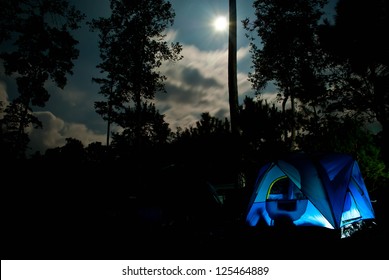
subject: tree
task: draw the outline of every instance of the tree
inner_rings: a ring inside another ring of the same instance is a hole
[[[134,107],[135,119],[130,125],[134,125],[136,138],[140,146],[142,123],[142,110],[149,107],[142,107],[143,103],[153,100],[157,91],[165,91],[164,86],[165,76],[158,70],[163,61],[177,61],[183,57],[179,55],[183,47],[178,43],[167,43],[166,38],[166,29],[173,24],[175,14],[170,3],[164,0],[137,0],[133,1],[123,0],[111,0],[110,5],[112,12],[111,17],[95,19],[90,22],[91,31],[99,31],[99,45],[102,62],[97,66],[105,77],[92,79],[100,85],[100,92],[107,100],[94,103],[96,110],[108,122],[107,137],[107,145],[109,145],[110,127],[111,123],[122,125],[123,115],[128,114],[129,108]]]
[[[61,154],[63,159],[65,163],[70,164],[82,164],[86,162],[87,160],[87,154],[83,144],[80,140],[73,138],[70,138],[72,137],[64,139],[66,140],[66,144],[62,147],[61,148]]]
[[[334,26],[327,21],[321,28],[321,42],[330,56],[332,65],[331,81],[327,97],[331,102],[333,111],[341,111],[353,118],[361,118],[366,121],[378,121],[382,128],[381,135],[382,156],[389,166],[389,149],[387,144],[389,140],[389,43],[386,38],[389,31],[389,6],[388,1],[375,0],[371,1],[355,0],[340,0],[337,4],[335,22]]]
[[[168,124],[164,120],[164,116],[159,113],[154,104],[148,104],[144,102],[141,107],[140,118],[136,115],[140,112],[135,112],[134,108],[126,108],[124,113],[116,120],[119,125],[123,127],[123,131],[119,133],[113,133],[113,137],[112,146],[121,152],[116,153],[121,156],[125,155],[128,151],[132,151],[133,155],[139,153],[137,143],[138,141],[142,142],[142,147],[153,148],[160,147],[167,143],[171,134]],[[137,130],[138,120],[142,122],[138,125],[141,129],[140,134]]]
[[[327,0],[298,0],[294,1],[276,0],[255,0],[254,4],[256,19],[252,22],[248,19],[243,21],[246,30],[252,33],[256,31],[255,35],[248,35],[252,40],[250,44],[253,61],[253,72],[249,74],[249,79],[258,95],[271,81],[278,87],[282,101],[282,110],[284,114],[284,141],[288,140],[290,130],[290,147],[294,149],[296,135],[295,104],[298,98],[306,98],[310,94],[314,96],[315,92],[311,92],[312,88],[320,87],[320,78],[321,69],[319,68],[322,57],[318,49],[316,30],[319,20],[323,14],[321,10]],[[290,128],[286,126],[287,122],[286,106],[289,99],[291,110]],[[257,36],[261,41],[260,47],[256,43]],[[315,85],[307,82],[307,81],[316,81]]]
[[[281,123],[282,123],[282,114],[278,108],[274,104],[271,106],[263,99],[255,99],[250,97],[246,97],[240,110],[241,114],[240,121],[240,126],[242,130],[242,136],[245,147],[245,160],[258,164],[258,160],[261,160],[260,165],[273,158],[272,155],[277,156],[286,151],[287,148],[285,144],[282,140],[283,131]]]
[[[0,43],[4,47],[0,53],[0,59],[2,59],[6,74],[15,77],[19,94],[10,104],[6,110],[5,124],[16,136],[17,150],[24,150],[25,128],[31,124],[41,127],[40,121],[32,115],[32,106],[44,107],[50,96],[44,84],[50,79],[59,87],[63,89],[67,82],[66,74],[72,74],[73,60],[78,58],[79,52],[76,48],[78,41],[73,38],[71,31],[78,29],[80,22],[86,17],[66,0],[60,0],[50,1],[46,0],[38,1],[30,0],[22,1],[2,0],[0,12]]]
[[[25,109],[21,103],[15,102],[9,104],[4,111],[3,117],[0,121],[1,129],[0,138],[0,149],[3,159],[7,158],[8,160],[21,159],[25,157],[25,152],[28,146],[29,141],[29,137],[24,131],[20,131],[20,127],[24,128],[31,124],[35,124],[35,128],[38,128],[42,126],[39,120],[33,115],[29,113],[25,114]]]
[[[239,109],[238,95],[237,76],[237,30],[236,7],[236,0],[229,0],[229,19],[228,54],[228,78],[229,98],[230,114],[231,130],[233,134],[237,136],[241,133],[238,125]]]
[[[230,129],[231,129],[230,123],[227,118],[221,120],[212,116],[207,112],[201,113],[201,119],[193,126],[186,128],[182,131],[178,130],[172,142],[176,154],[175,162],[183,163],[191,170],[195,170],[196,176],[206,178],[209,180],[217,178],[219,180],[231,179],[236,184],[236,180],[237,166],[241,164],[234,156],[230,156],[235,148],[236,140]]]

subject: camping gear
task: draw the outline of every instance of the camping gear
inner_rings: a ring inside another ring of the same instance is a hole
[[[246,217],[246,223],[250,226],[256,226],[260,225],[275,226],[279,224],[288,224],[298,226],[315,226],[341,230],[352,224],[371,219],[375,219],[375,214],[357,161],[349,155],[340,153],[332,153],[309,155],[303,152],[296,152],[288,155],[281,159],[267,163],[260,170],[253,191]]]

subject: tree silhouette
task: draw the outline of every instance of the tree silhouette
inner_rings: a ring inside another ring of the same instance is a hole
[[[229,0],[229,19],[228,54],[228,80],[229,96],[230,116],[231,126],[231,130],[234,135],[239,136],[240,133],[238,117],[239,118],[238,85],[237,84],[237,33],[236,4],[236,0]]]
[[[331,101],[333,110],[340,111],[347,113],[354,118],[361,118],[368,121],[378,120],[382,128],[382,137],[381,144],[385,161],[389,165],[389,150],[387,144],[389,140],[389,44],[386,38],[389,31],[389,8],[388,1],[373,0],[368,2],[361,0],[341,0],[337,3],[336,10],[335,24],[331,26],[329,22],[322,26],[321,33],[322,44],[331,56],[332,66],[330,90],[327,99]]]
[[[232,156],[238,149],[240,153],[240,147],[234,147],[237,143],[235,136],[231,132],[230,127],[230,123],[227,118],[221,120],[212,116],[207,112],[201,113],[201,119],[193,125],[182,130],[178,129],[172,142],[174,161],[185,165],[189,170],[193,170],[198,177],[206,178],[211,181],[213,180],[236,183],[237,180],[236,175],[239,170],[241,162],[236,160],[236,155]]]
[[[139,140],[142,144],[143,150],[162,148],[168,141],[171,135],[171,131],[168,126],[168,125],[164,120],[164,116],[160,114],[153,104],[147,104],[145,101],[142,105],[141,112],[138,112],[132,108],[126,108],[124,113],[119,116],[116,121],[119,125],[124,128],[122,132],[118,133],[113,133],[112,150],[113,148],[114,153],[120,157],[134,157],[140,160],[145,157],[140,155],[139,147],[137,144]],[[136,130],[138,125],[140,126],[140,133]],[[141,114],[141,117],[137,117],[139,113]],[[138,123],[139,119],[141,123],[139,125]]]
[[[124,115],[128,114],[129,108],[134,107],[136,120],[127,123],[134,126],[137,141],[140,146],[142,123],[142,110],[149,107],[142,107],[143,103],[154,99],[155,93],[159,91],[165,91],[164,86],[165,77],[158,69],[164,61],[176,61],[181,59],[180,53],[182,48],[179,43],[167,43],[166,38],[166,29],[174,23],[174,12],[170,3],[164,0],[150,1],[152,0],[140,1],[111,0],[110,5],[112,12],[111,17],[95,19],[90,22],[90,26],[93,31],[98,31],[100,39],[99,45],[102,62],[97,66],[105,76],[101,78],[92,79],[100,85],[100,93],[108,100],[95,103],[96,111],[108,122],[107,141],[108,146],[111,122],[123,126]]]
[[[39,120],[32,115],[32,106],[44,107],[51,96],[45,87],[45,83],[50,80],[63,89],[67,82],[66,74],[72,74],[73,60],[78,58],[79,52],[76,48],[78,41],[73,38],[71,31],[78,29],[80,22],[86,17],[66,0],[44,1],[13,1],[5,0],[1,2],[0,23],[0,43],[3,47],[0,55],[7,75],[13,76],[16,80],[19,96],[13,100],[6,110],[8,118],[3,119],[9,131],[15,132],[18,151],[25,149],[25,128],[31,124],[41,126]],[[13,125],[18,122],[17,128]]]
[[[316,80],[318,69],[314,68],[319,65],[317,61],[322,60],[318,51],[315,31],[322,13],[321,9],[327,0],[312,0],[308,1],[304,0],[291,1],[275,0],[258,0],[253,2],[256,18],[252,23],[249,19],[243,21],[246,30],[251,33],[256,32],[255,35],[248,35],[252,40],[250,44],[253,62],[253,72],[249,74],[249,78],[257,94],[260,94],[269,82],[273,82],[277,87],[282,95],[282,110],[285,115],[287,103],[290,99],[291,114],[290,127],[285,126],[287,122],[286,114],[284,120],[285,125],[284,132],[284,140],[287,141],[289,137],[288,132],[290,130],[290,145],[293,150],[295,145],[296,129],[295,111],[296,102],[299,97],[307,97],[307,92],[312,95],[316,93],[309,90],[314,87],[311,82]],[[262,45],[260,46],[255,42],[258,37],[261,41]],[[306,83],[309,79],[310,83]],[[316,78],[312,80],[309,78]]]
[[[242,141],[245,147],[245,155],[244,157],[246,161],[261,165],[266,161],[278,156],[288,150],[287,145],[282,140],[283,133],[282,120],[283,116],[281,111],[273,104],[271,107],[264,99],[256,99],[249,97],[245,97],[241,110],[240,125],[242,132]]]

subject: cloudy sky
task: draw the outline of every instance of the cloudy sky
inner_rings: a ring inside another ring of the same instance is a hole
[[[229,117],[227,73],[228,69],[228,35],[227,30],[218,31],[214,25],[215,19],[220,16],[228,17],[228,0],[171,0],[176,15],[174,25],[169,30],[169,38],[183,45],[182,60],[173,64],[166,63],[161,70],[167,77],[166,86],[167,94],[157,94],[155,101],[156,105],[160,112],[165,115],[165,120],[173,131],[179,126],[185,128],[195,124],[202,112],[208,112],[213,116],[220,118]],[[98,45],[98,34],[90,32],[86,25],[74,34],[79,43],[80,55],[75,63],[74,74],[68,77],[67,86],[62,90],[47,84],[51,97],[45,108],[35,108],[35,113],[43,123],[43,129],[30,131],[31,147],[42,152],[49,148],[59,147],[65,144],[65,138],[72,137],[80,140],[86,145],[92,142],[99,141],[105,143],[106,124],[94,109],[94,102],[103,98],[98,94],[99,86],[92,82],[92,77],[98,77],[99,73],[95,66],[100,62]],[[252,96],[251,84],[247,80],[252,62],[247,39],[241,21],[247,17],[253,19],[254,13],[251,0],[237,0],[237,18],[238,22],[237,33],[238,89],[240,102],[246,96]],[[102,16],[109,16],[109,0],[81,0],[74,1],[74,5],[88,16],[86,21]],[[14,80],[4,75],[4,69],[0,69],[0,101],[6,102],[12,99],[16,93],[16,86]],[[275,89],[269,88],[269,95]]]

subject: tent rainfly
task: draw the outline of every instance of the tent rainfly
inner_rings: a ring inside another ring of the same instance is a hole
[[[311,155],[302,152],[291,154],[281,159],[266,164],[259,171],[246,216],[246,223],[250,226],[256,226],[261,224],[274,227],[279,221],[287,221],[297,226],[316,226],[341,230],[349,225],[369,219],[375,219],[375,214],[363,179],[357,161],[348,154],[334,153]]]

